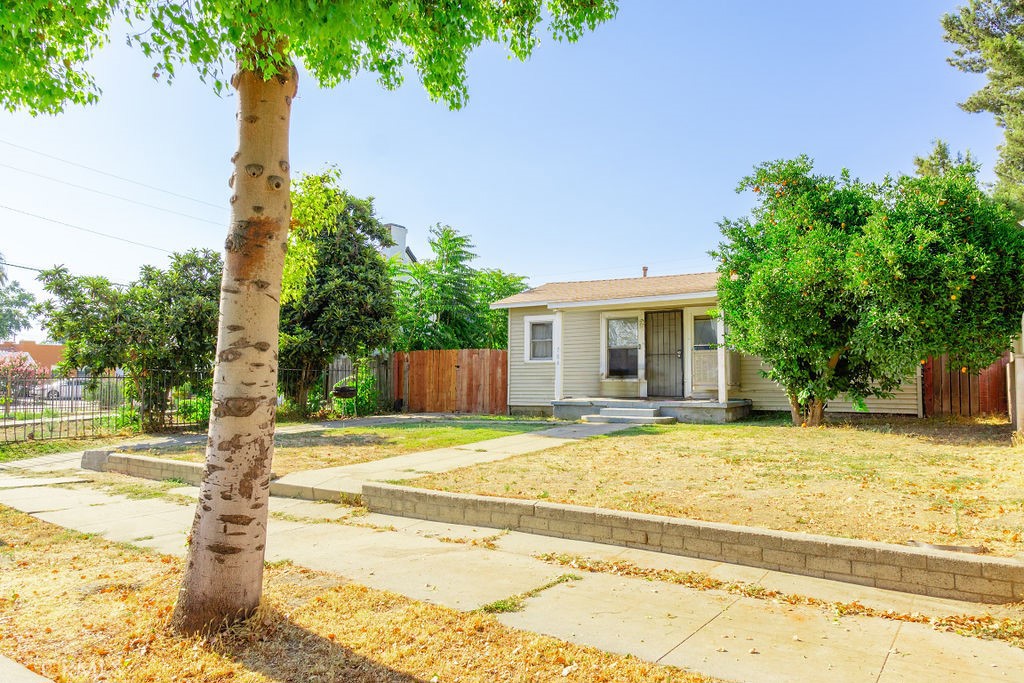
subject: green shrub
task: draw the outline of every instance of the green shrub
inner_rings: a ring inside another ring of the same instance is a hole
[[[380,409],[380,393],[376,383],[376,377],[371,368],[364,362],[356,362],[354,369],[354,375],[347,377],[334,386],[355,386],[357,391],[356,397],[352,399],[342,399],[336,398],[332,399],[334,409],[337,413],[365,415],[376,414]]]
[[[212,395],[208,392],[202,392],[190,398],[179,399],[178,408],[178,415],[182,422],[204,426],[208,424],[211,410],[212,400]]]

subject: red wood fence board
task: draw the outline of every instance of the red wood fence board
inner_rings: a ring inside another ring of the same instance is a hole
[[[393,372],[392,388],[394,399],[404,401],[409,412],[454,412],[476,414],[505,414],[507,410],[507,352],[503,350],[485,349],[464,349],[460,350],[432,350],[394,353],[392,362]],[[404,395],[406,391],[408,381],[408,397]]]
[[[987,414],[1008,414],[1006,369],[1009,359],[1008,354],[979,373],[965,373],[962,367],[952,365],[946,356],[929,358],[922,369],[922,381],[923,401],[926,415],[952,415],[971,416]]]

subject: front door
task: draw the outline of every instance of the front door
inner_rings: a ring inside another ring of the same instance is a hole
[[[682,311],[647,312],[645,321],[647,396],[679,397],[683,395],[683,320]]]

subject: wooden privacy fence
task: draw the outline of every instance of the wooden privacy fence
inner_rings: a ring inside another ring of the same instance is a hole
[[[484,414],[505,414],[507,410],[507,351],[490,349],[462,349],[458,350],[432,350],[394,353],[392,359],[392,375],[395,401],[401,400],[409,412],[450,412]]]
[[[1008,354],[978,374],[965,373],[960,366],[951,366],[946,356],[931,357],[922,368],[922,386],[925,416],[950,415],[972,416],[986,414],[1008,414],[1007,376],[1006,369],[1010,359]]]

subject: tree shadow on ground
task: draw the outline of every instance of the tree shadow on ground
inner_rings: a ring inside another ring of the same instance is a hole
[[[399,671],[356,652],[340,643],[312,632],[290,620],[287,615],[275,609],[263,607],[252,618],[211,639],[210,647],[219,654],[235,661],[252,671],[260,673],[272,680],[293,683],[423,683],[424,679]]]
[[[993,447],[1010,447],[1013,430],[1011,423],[995,418],[932,417],[927,419],[910,416],[843,416],[828,419],[827,426],[847,427],[860,431],[889,434],[926,440],[936,444],[954,446]]]
[[[349,447],[372,446],[387,444],[391,441],[381,434],[371,433],[341,434],[329,434],[329,430],[320,429],[298,433],[275,434],[275,446],[283,448],[288,447],[316,446],[333,447]]]
[[[975,418],[951,416],[920,418],[914,416],[896,415],[827,414],[823,429],[841,430],[846,429],[920,439],[940,445],[974,447],[1009,447],[1014,430],[1009,422],[999,416],[986,416]],[[754,414],[742,420],[725,424],[706,425],[718,429],[741,428],[784,428],[798,430],[802,428],[793,426],[788,414],[774,412]],[[623,438],[654,435],[664,432],[666,428],[661,426],[645,425],[590,438]],[[702,425],[688,423],[680,426],[685,429],[699,429]]]

